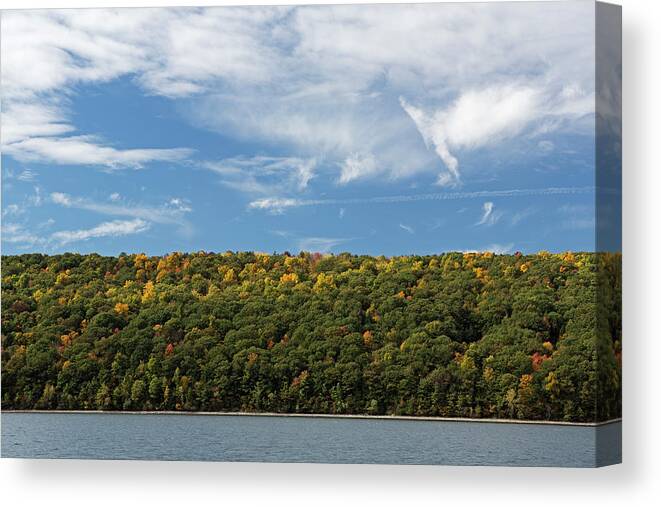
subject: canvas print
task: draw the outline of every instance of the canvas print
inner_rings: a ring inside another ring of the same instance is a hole
[[[586,1],[321,6],[12,10],[1,12],[2,188],[2,457],[466,465],[595,467],[621,462],[622,359],[621,288],[621,7]]]

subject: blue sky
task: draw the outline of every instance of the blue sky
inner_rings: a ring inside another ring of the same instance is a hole
[[[2,18],[2,253],[73,251],[103,253],[238,250],[348,252],[391,255],[477,250],[537,252],[594,249],[594,3],[586,2],[260,8],[4,11]]]

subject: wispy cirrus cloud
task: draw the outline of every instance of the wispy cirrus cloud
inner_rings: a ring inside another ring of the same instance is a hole
[[[68,106],[70,98],[80,85],[103,83],[126,74],[144,70],[149,58],[140,38],[119,27],[138,29],[149,17],[146,11],[130,13],[114,10],[91,10],[86,12],[61,10],[43,11],[16,11],[4,13],[1,20],[2,42],[2,97],[3,101],[2,152],[22,162],[99,166],[111,169],[137,168],[154,161],[179,161],[193,153],[187,148],[160,149],[123,149],[94,135],[79,132],[72,121],[73,115]],[[26,60],[31,63],[28,69],[25,65]]]
[[[491,198],[507,198],[539,196],[594,194],[595,187],[550,187],[536,189],[519,189],[465,192],[450,192],[376,197],[341,199],[306,199],[270,197],[258,199],[249,203],[249,209],[266,211],[272,213],[283,213],[286,209],[312,206],[378,204],[388,204],[439,200],[437,201]]]
[[[594,229],[596,224],[595,206],[579,205],[564,205],[558,208],[558,213],[561,217],[559,222],[560,228],[568,230],[585,230]]]
[[[20,181],[27,182],[31,182],[35,181],[36,177],[36,172],[30,169],[26,169],[19,173],[16,177],[16,179]]]
[[[340,165],[341,167],[341,171],[339,179],[339,183],[344,184],[360,179],[369,178],[379,173],[378,163],[373,154],[369,153],[363,154],[352,154],[343,160]]]
[[[448,172],[443,172],[439,174],[437,182],[438,186],[458,186],[460,182],[459,163],[456,157],[450,153],[443,126],[437,123],[422,110],[411,105],[402,97],[400,97],[401,106],[412,119],[421,135],[427,147],[433,147],[436,153],[446,166]]]
[[[479,221],[478,221],[476,225],[482,225],[486,223],[492,218],[493,208],[493,202],[485,202],[483,205],[483,214]]]
[[[308,200],[293,198],[269,197],[256,200],[249,203],[249,209],[263,210],[272,214],[282,214],[286,209],[321,204],[325,204],[325,201],[321,200]]]
[[[411,226],[404,224],[400,223],[399,226],[399,228],[403,230],[409,234],[415,234],[415,230]]]
[[[60,246],[75,242],[85,241],[92,238],[113,237],[129,235],[141,233],[147,231],[150,226],[149,222],[141,219],[134,219],[132,220],[116,220],[101,223],[91,228],[85,229],[69,230],[57,231],[50,236],[50,240],[56,243]]]
[[[96,201],[88,198],[72,196],[68,194],[59,192],[54,192],[49,195],[50,202],[68,208],[84,210],[110,216],[124,216],[142,219],[161,224],[172,224],[186,227],[190,225],[185,215],[193,210],[184,199],[174,198],[159,206],[152,206],[120,201],[111,197],[111,202]]]
[[[529,207],[515,212],[511,215],[510,222],[510,226],[516,226],[530,217],[539,211],[533,207]]]
[[[296,244],[298,251],[304,251],[326,253],[332,250],[336,247],[349,241],[347,238],[312,237],[305,237],[297,239]]]
[[[38,225],[33,232],[24,223],[3,223],[1,231],[2,241],[16,245],[20,248],[27,249],[37,247],[48,249],[58,248],[71,243],[86,241],[94,238],[115,237],[142,233],[148,230],[151,226],[150,222],[141,219],[125,220],[118,220],[102,222],[90,228],[70,230],[61,230],[50,233],[46,231],[51,228],[55,222],[50,219]]]
[[[32,137],[2,146],[5,152],[21,162],[32,162],[58,164],[102,166],[109,169],[140,168],[148,163],[157,161],[174,162],[181,161],[192,154],[193,150],[180,148],[172,149],[118,149],[103,145],[94,136],[72,136],[70,137]]]
[[[460,183],[459,160],[450,150],[471,150],[488,146],[519,136],[525,127],[537,123],[535,132],[547,134],[561,127],[564,122],[578,120],[594,112],[594,91],[585,91],[577,85],[569,85],[557,90],[551,90],[512,83],[503,85],[464,90],[447,108],[429,111],[411,105],[402,97],[400,101],[403,108],[415,123],[427,146],[434,149],[447,168],[447,172],[440,173],[436,184],[442,186],[456,186]],[[548,151],[554,144],[547,140],[539,143],[541,149]]]
[[[188,168],[206,167],[225,188],[216,188],[221,204],[205,202],[194,205],[221,216],[228,210],[221,205],[228,188],[247,194],[249,214],[241,217],[246,228],[292,227],[297,217],[261,216],[307,207],[332,205],[368,228],[383,230],[373,217],[349,206],[479,198],[466,208],[476,215],[460,217],[469,225],[519,224],[525,217],[498,199],[525,196],[587,194],[595,189],[579,188],[523,189],[457,193],[458,187],[514,185],[512,177],[498,180],[496,172],[529,166],[531,173],[518,180],[523,185],[552,185],[550,177],[526,160],[557,158],[569,148],[577,151],[565,158],[587,160],[581,175],[572,161],[564,171],[566,185],[590,184],[591,158],[582,151],[594,134],[594,27],[590,20],[595,7],[587,1],[564,4],[432,5],[160,9],[114,9],[11,11],[2,15],[2,151],[9,159],[35,166],[44,185],[55,178],[38,164],[85,165],[104,172],[142,168],[154,163],[180,164]],[[99,222],[143,220],[154,228],[160,223],[191,231],[192,204],[178,198],[132,203],[129,190],[107,196],[111,191],[86,192],[62,179],[61,187],[73,193],[34,198],[51,202],[62,215],[75,217],[97,212]],[[112,86],[113,93],[98,103],[107,108],[128,97],[139,114],[163,113],[150,106],[164,107],[184,122],[180,143],[142,142],[151,136],[135,127],[120,133],[126,103],[105,117],[90,99],[89,92],[106,93]],[[148,185],[152,195],[172,195],[162,188],[184,184],[178,170],[151,185],[145,175],[122,174],[127,184]],[[34,223],[44,220],[41,212],[28,216],[14,194],[6,211],[8,221]],[[354,223],[327,224],[319,213],[313,240],[340,241],[336,226],[353,227]],[[559,214],[558,226],[586,228],[589,221]],[[426,186],[435,181],[443,192],[401,196]],[[436,212],[412,222],[418,237]],[[186,182],[192,197],[201,180],[197,173]],[[38,179],[27,169],[10,184]],[[469,245],[482,245],[477,235],[487,232],[482,227],[463,232],[477,236]],[[492,203],[487,216],[483,220],[476,209],[485,201]],[[75,232],[93,229],[87,222],[65,226]],[[394,232],[399,221],[411,220],[403,215],[388,222]],[[92,176],[102,189],[107,174]],[[213,219],[195,223],[214,229]],[[30,235],[15,228],[14,237]],[[369,248],[382,248],[376,240]]]
[[[33,192],[25,195],[23,197],[20,201],[7,204],[3,202],[1,217],[4,219],[7,218],[15,219],[20,216],[23,217],[29,215],[32,208],[41,206],[43,203],[42,189],[38,186],[33,186]],[[29,179],[25,181],[32,181]],[[15,176],[11,176],[13,179]],[[19,178],[22,173],[20,173]]]
[[[281,238],[287,239],[291,244],[293,249],[299,251],[317,252],[322,253],[327,253],[333,250],[338,246],[346,243],[352,241],[352,238],[325,237],[300,235],[294,232],[285,230],[271,230],[270,233]]]
[[[49,92],[44,95],[28,88],[16,96],[9,85],[9,92],[3,87],[2,151],[20,162],[99,166],[109,169],[140,168],[148,163],[157,161],[178,162],[192,155],[194,150],[186,148],[160,149],[123,149],[112,146],[98,136],[75,134],[77,129],[69,120],[70,114],[60,105],[61,99]],[[4,49],[5,42],[12,37],[3,35],[3,59],[13,60],[16,55],[6,53]],[[2,76],[4,84],[6,77],[11,82],[11,69],[7,74],[3,69]],[[22,173],[24,181],[34,175],[30,170]]]
[[[202,166],[220,175],[222,184],[234,189],[251,194],[266,194],[296,192],[302,192],[307,188],[310,181],[315,175],[315,170],[317,163],[316,158],[281,157],[255,156],[253,157],[236,157],[215,161],[204,162]]]
[[[21,214],[25,213],[25,208],[17,204],[10,204],[3,207],[2,212],[2,218],[4,219],[5,217],[21,215]]]
[[[224,93],[201,98],[191,110],[191,117],[204,127],[221,132],[231,131],[242,138],[282,144],[299,151],[312,150],[335,162],[340,171],[339,183],[379,177],[395,179],[425,172],[436,172],[438,185],[457,185],[462,181],[458,161],[469,151],[497,146],[499,142],[543,132],[549,133],[594,113],[590,53],[574,50],[593,39],[593,29],[579,30],[561,10],[549,5],[477,8],[465,5],[446,5],[437,10],[427,6],[406,6],[383,13],[368,6],[344,6],[291,10],[288,18],[294,22],[279,25],[289,44],[270,53],[279,67],[267,67],[276,77],[286,73],[287,79],[270,88],[261,82],[234,93],[231,87]],[[575,5],[574,17],[580,11],[587,16],[592,7]],[[401,23],[390,23],[394,15]],[[515,43],[523,38],[528,44]]]
[[[496,224],[501,218],[503,213],[495,210],[494,202],[488,201],[483,204],[483,212],[481,217],[475,225],[482,225],[491,226]]]
[[[439,185],[455,185],[461,182],[460,160],[471,150],[494,146],[495,142],[541,132],[551,132],[568,124],[575,125],[594,112],[593,81],[592,24],[576,25],[575,19],[588,19],[595,6],[579,2],[569,4],[499,5],[476,6],[464,4],[432,5],[268,7],[188,9],[108,9],[17,11],[2,13],[3,152],[21,159],[61,164],[80,163],[109,168],[133,168],[157,161],[179,161],[192,153],[181,147],[127,149],[89,133],[78,131],[67,105],[81,85],[105,83],[126,75],[146,93],[176,99],[187,98],[185,116],[194,124],[239,140],[287,148],[295,158],[322,158],[341,184],[377,177],[393,180],[423,173],[436,174]]]
[[[3,219],[1,230],[1,235],[2,241],[7,243],[16,244],[24,248],[29,248],[44,242],[44,238],[41,236],[33,233],[22,224],[18,223],[8,223]]]
[[[37,174],[33,169],[27,168],[17,171],[11,168],[4,168],[2,176],[4,181],[8,181],[15,180],[27,183],[31,183],[36,180]]]

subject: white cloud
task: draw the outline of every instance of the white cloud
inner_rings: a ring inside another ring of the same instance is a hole
[[[596,225],[595,209],[593,206],[581,205],[564,205],[558,208],[558,213],[561,217],[559,224],[561,229],[572,230],[585,230],[594,229]]]
[[[471,150],[488,146],[519,136],[526,127],[536,123],[534,134],[548,133],[561,127],[563,118],[578,119],[592,112],[594,96],[577,89],[568,94],[566,87],[558,93],[525,85],[512,83],[463,91],[456,100],[447,107],[429,112],[409,104],[406,99],[400,98],[401,105],[414,122],[427,146],[434,149],[447,168],[447,172],[439,175],[438,184],[442,186],[455,185],[460,182],[459,161],[452,151],[459,150]],[[539,143],[540,150],[549,151],[553,149],[553,143],[547,140]]]
[[[494,210],[494,203],[489,201],[483,204],[483,213],[476,225],[485,225],[490,226],[495,225],[499,221],[502,216],[502,212]]]
[[[436,230],[440,228],[445,226],[447,223],[447,219],[443,218],[437,218],[432,220],[431,224],[429,226],[429,230]]]
[[[95,138],[88,136],[74,136],[72,137],[32,137],[13,143],[4,146],[4,151],[18,160],[26,162],[36,162],[75,165],[97,165],[113,169],[128,168],[141,168],[144,164],[155,161],[162,161],[173,162],[180,161],[192,154],[192,150],[180,148],[172,149],[133,149],[121,150],[101,145]]]
[[[561,224],[564,229],[575,230],[593,230],[596,225],[596,221],[594,217],[581,218],[577,217],[565,219]]]
[[[3,207],[2,214],[2,218],[4,218],[8,216],[16,216],[25,213],[25,208],[16,204],[10,204],[8,205]]]
[[[42,222],[37,225],[37,229],[40,230],[47,229],[53,226],[56,222],[53,218],[48,218],[48,219]]]
[[[497,190],[491,191],[457,192],[448,192],[425,194],[402,195],[362,198],[332,199],[307,199],[270,197],[258,199],[249,203],[248,208],[266,211],[279,214],[283,213],[286,209],[311,206],[347,205],[384,204],[404,203],[424,201],[441,201],[488,198],[493,197],[510,198],[535,196],[592,194],[596,191],[594,187],[548,187],[550,188]],[[462,208],[456,212],[461,213],[467,209]],[[499,220],[503,213],[498,213]]]
[[[33,137],[56,136],[72,132],[75,128],[63,119],[65,113],[60,107],[46,102],[47,99],[41,99],[37,97],[31,97],[32,102],[20,102],[13,97],[3,89],[3,100],[8,103],[3,104],[2,133],[2,140],[3,146],[10,146],[14,143],[27,140]],[[3,70],[2,75],[4,81],[6,72]],[[1,57],[5,58],[5,53],[3,49]],[[8,37],[3,37],[3,43]]]
[[[297,250],[304,251],[325,253],[332,250],[336,247],[348,241],[347,239],[341,238],[311,237],[304,238],[300,238],[297,242]]]
[[[188,213],[193,211],[189,203],[185,200],[181,198],[171,198],[168,202],[168,207],[172,210],[183,213]]]
[[[289,238],[294,236],[291,232],[283,230],[271,230],[270,233],[283,238]]]
[[[115,202],[120,200],[121,199],[121,195],[119,193],[115,192],[109,195],[109,200]]]
[[[511,253],[513,249],[514,245],[513,243],[503,244],[499,244],[495,243],[489,245],[482,250],[492,252],[496,254],[504,254]]]
[[[415,234],[415,231],[411,226],[400,223],[398,227],[410,234]]]
[[[57,192],[53,192],[50,196],[53,203],[68,207],[71,207],[73,204],[73,202],[69,195],[63,193]]]
[[[144,70],[149,61],[149,44],[140,30],[147,23],[161,19],[166,12],[139,10],[76,10],[8,11],[1,18],[2,46],[2,98],[3,102],[2,145],[3,152],[19,160],[60,164],[84,164],[105,166],[111,168],[139,167],[151,161],[178,161],[192,153],[188,149],[121,149],[110,146],[99,138],[88,135],[73,135],[77,130],[70,120],[71,114],[65,106],[79,84],[105,82],[123,75]]]
[[[336,247],[351,240],[350,238],[338,238],[307,236],[301,236],[293,232],[284,230],[269,230],[270,233],[279,237],[289,240],[294,250],[302,251],[326,253],[332,250]]]
[[[481,218],[478,222],[479,226],[480,225],[484,224],[492,218],[493,206],[493,202],[485,202],[483,205],[483,214]]]
[[[583,117],[594,113],[594,26],[588,21],[595,8],[590,2],[479,5],[461,4],[430,5],[265,7],[190,9],[111,9],[8,11],[2,15],[3,150],[22,160],[82,163],[114,168],[137,167],[156,160],[176,161],[191,155],[183,149],[122,149],[111,142],[77,132],[67,105],[79,85],[107,82],[121,76],[130,76],[146,93],[188,99],[181,109],[192,123],[234,138],[289,149],[294,157],[305,159],[317,157],[338,172],[338,183],[385,176],[391,180],[425,172],[436,174],[440,185],[457,185],[461,180],[459,165],[464,153],[504,139],[578,125]],[[401,108],[398,97],[406,97],[407,110]],[[258,184],[248,191],[266,191]]]
[[[344,184],[357,179],[365,178],[369,178],[380,172],[375,158],[373,154],[369,153],[367,154],[353,154],[348,157],[342,162],[339,183]]]
[[[14,244],[17,244],[25,248],[34,246],[43,242],[43,238],[28,231],[22,224],[12,223],[6,223],[2,222],[1,233],[2,241]]]
[[[436,122],[421,110],[407,103],[405,99],[400,97],[400,102],[402,107],[413,120],[423,139],[427,147],[433,147],[436,152],[445,165],[448,171],[440,174],[436,183],[441,186],[455,186],[460,183],[460,177],[458,167],[458,160],[450,153],[443,124]]]
[[[270,197],[268,198],[259,199],[249,203],[249,208],[252,209],[264,210],[276,214],[281,214],[285,209],[289,208],[298,207],[305,204],[302,204],[308,201],[292,198],[278,198]]]
[[[87,229],[57,231],[47,236],[29,231],[24,225],[15,223],[3,223],[2,228],[2,241],[17,245],[22,248],[29,248],[39,245],[47,247],[62,246],[69,243],[88,240],[92,238],[111,237],[140,233],[149,229],[151,223],[140,219],[126,221],[118,220],[100,223],[94,227]],[[40,230],[50,228],[55,222],[50,219],[38,226]]]
[[[34,182],[37,175],[35,171],[31,169],[24,169],[18,173],[10,168],[5,168],[3,175],[3,180],[8,181],[12,180],[16,180],[28,183]]]
[[[29,214],[30,208],[39,207],[43,202],[40,188],[35,185],[33,194],[24,195],[21,202],[8,204],[3,203],[1,216],[2,218],[23,216]]]
[[[285,71],[281,66],[284,53],[274,44],[278,38],[278,23],[285,23],[290,8],[256,8],[241,8],[160,10],[158,19],[145,25],[149,35],[153,36],[154,65],[150,65],[139,79],[147,89],[159,94],[172,97],[186,96],[207,91],[220,80],[233,87],[268,85],[275,74],[282,76]]]
[[[171,199],[165,204],[158,206],[150,206],[133,203],[114,201],[110,203],[106,202],[98,202],[85,198],[75,197],[59,192],[50,193],[50,202],[64,207],[89,211],[110,216],[121,216],[132,217],[158,223],[179,225],[183,231],[189,231],[191,226],[184,216],[193,210],[188,203],[182,199],[176,198]]]
[[[538,142],[538,149],[543,153],[549,153],[553,151],[555,147],[554,143],[551,141],[547,140],[543,140]]]
[[[537,113],[540,100],[540,91],[531,87],[514,85],[499,86],[466,91],[456,100],[443,116],[449,142],[454,146],[460,147],[473,148],[495,143],[503,139],[518,134],[522,129]]]
[[[59,231],[52,234],[50,239],[61,246],[73,242],[84,241],[92,238],[113,237],[140,233],[149,229],[150,224],[144,220],[138,219],[124,221],[118,220],[107,222],[103,222],[92,228],[66,231]]]
[[[17,179],[24,182],[32,182],[34,181],[36,177],[36,173],[32,170],[28,169],[24,169],[16,178]]]
[[[511,253],[513,249],[514,245],[513,243],[501,244],[497,243],[493,243],[486,246],[482,248],[477,249],[465,250],[461,250],[462,252],[467,253],[472,253],[491,252],[495,254],[504,254]]]
[[[517,225],[538,211],[533,208],[527,208],[513,213],[510,220],[510,224],[513,226]]]
[[[221,132],[231,131],[242,138],[284,144],[302,152],[322,153],[328,160],[339,160],[340,183],[384,175],[390,178],[406,177],[421,172],[436,172],[439,185],[450,186],[460,184],[459,161],[462,153],[539,130],[552,131],[594,112],[589,91],[593,78],[593,56],[588,49],[594,37],[592,25],[577,23],[577,19],[587,19],[594,7],[586,4],[535,4],[530,6],[501,4],[496,6],[445,5],[441,6],[341,6],[293,10],[290,23],[278,26],[295,50],[275,55],[280,65],[273,77],[278,86],[249,85],[237,93],[230,90],[199,100],[191,107],[190,116],[202,126]],[[446,166],[440,168],[420,141],[419,135]],[[399,106],[398,97],[405,97],[406,111]]]
[[[30,196],[27,199],[27,201],[28,205],[36,207],[41,206],[43,203],[43,199],[42,195],[41,188],[35,185],[34,189],[34,193]]]
[[[248,88],[240,93],[205,96],[192,101],[188,113],[190,121],[197,126],[225,135],[230,131],[232,136],[246,142],[257,142],[280,149],[284,148],[302,158],[316,158],[325,162],[328,170],[340,171],[336,182],[341,183],[383,175],[391,180],[433,170],[434,159],[425,149],[414,128],[393,101],[359,92],[335,94],[332,90],[307,91],[301,99],[276,90],[252,90]],[[295,75],[283,79],[296,81]]]
[[[202,166],[221,175],[221,183],[231,188],[244,192],[255,194],[287,193],[293,191],[303,192],[307,187],[310,181],[315,175],[315,169],[318,162],[314,158],[280,157],[254,156],[256,157],[237,157],[211,162],[205,162]]]

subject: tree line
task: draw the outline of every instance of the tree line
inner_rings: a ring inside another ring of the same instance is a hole
[[[239,252],[174,254],[161,257],[122,254],[117,257],[72,254],[54,255],[31,254],[2,257],[2,409],[169,410],[398,415],[581,421],[603,420],[621,416],[621,255],[603,253],[540,253],[533,255],[454,252],[429,256],[376,257],[344,253],[337,255]]]

